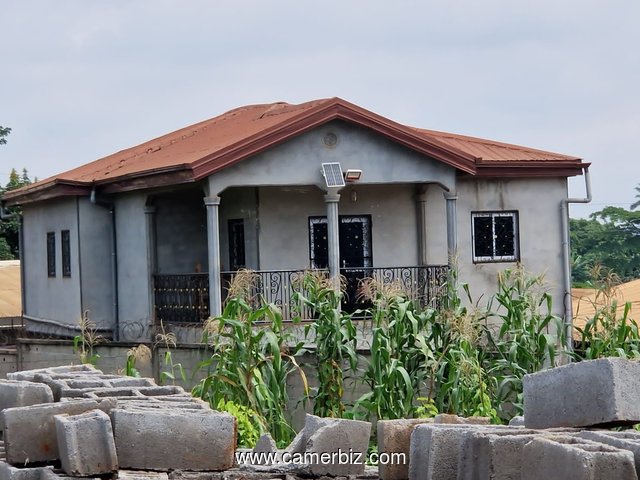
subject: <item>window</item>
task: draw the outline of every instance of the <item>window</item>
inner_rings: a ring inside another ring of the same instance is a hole
[[[55,253],[56,247],[55,232],[47,232],[47,268],[49,277],[56,277],[56,258]]]
[[[339,220],[339,234],[340,267],[345,268],[372,267],[371,231],[371,215],[340,215]],[[309,252],[311,268],[328,268],[328,226],[326,217],[309,217]]]
[[[473,261],[478,263],[487,262],[504,262],[517,261],[519,256],[518,239],[518,219],[517,212],[474,212],[472,216],[473,248]]]
[[[63,277],[71,277],[71,262],[70,239],[70,234],[69,230],[62,230],[61,233],[62,260],[62,271]]]
[[[230,270],[235,271],[246,267],[245,252],[244,219],[230,219],[228,222],[229,246]]]

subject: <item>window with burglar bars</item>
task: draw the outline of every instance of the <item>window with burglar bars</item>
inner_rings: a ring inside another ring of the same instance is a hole
[[[70,237],[70,230],[61,230],[61,239],[62,261],[62,271],[63,277],[71,277],[71,260]]]
[[[477,263],[490,262],[503,262],[518,261],[519,257],[518,222],[518,216],[517,212],[472,212],[472,218],[473,248],[473,261]]]
[[[47,263],[48,277],[56,277],[56,257],[55,253],[56,247],[56,243],[55,232],[47,232]]]

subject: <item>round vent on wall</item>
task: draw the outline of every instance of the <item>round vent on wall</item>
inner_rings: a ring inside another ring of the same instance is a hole
[[[338,142],[338,137],[335,133],[331,132],[325,134],[323,139],[324,145],[328,148],[335,148]]]

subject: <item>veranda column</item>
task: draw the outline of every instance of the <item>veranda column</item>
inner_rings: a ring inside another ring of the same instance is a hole
[[[152,205],[147,205],[144,209],[146,225],[145,224],[147,241],[147,259],[149,283],[149,293],[150,319],[155,318],[155,294],[154,296],[155,281],[154,276],[156,272],[156,249],[155,226],[155,217],[156,207]]]
[[[447,235],[448,263],[451,268],[457,260],[457,211],[456,207],[457,195],[455,192],[445,192],[444,195],[446,202],[446,213]]]
[[[205,197],[204,202],[206,206],[207,214],[208,257],[209,291],[209,314],[216,317],[222,313],[221,280],[220,247],[219,224],[219,213],[220,197],[214,196],[212,197]]]
[[[418,236],[418,246],[419,266],[427,266],[427,196],[426,191],[422,190],[416,197],[417,220]]]
[[[324,196],[327,212],[328,251],[328,262],[330,279],[337,278],[340,274],[340,270],[339,233],[338,203],[340,199],[340,194],[334,193],[329,193]]]

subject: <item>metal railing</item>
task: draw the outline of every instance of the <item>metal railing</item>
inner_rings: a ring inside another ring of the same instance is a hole
[[[345,294],[343,309],[350,312],[370,306],[366,301],[361,299],[358,293],[362,281],[371,277],[384,284],[397,283],[408,296],[422,307],[439,308],[446,293],[446,285],[449,268],[445,265],[436,266],[374,267],[342,268],[341,272]],[[201,322],[209,316],[209,296],[208,273],[192,273],[190,274],[167,274],[154,276],[154,296],[157,320],[169,323],[192,323]],[[300,305],[295,305],[294,292],[301,287],[301,280],[305,270],[270,270],[268,271],[256,271],[249,294],[257,306],[262,298],[267,302],[275,304],[280,308],[285,319],[292,319],[300,309]],[[237,271],[222,272],[221,284],[223,301],[227,298],[230,285]],[[312,313],[302,309],[301,314],[302,318],[312,318]]]

